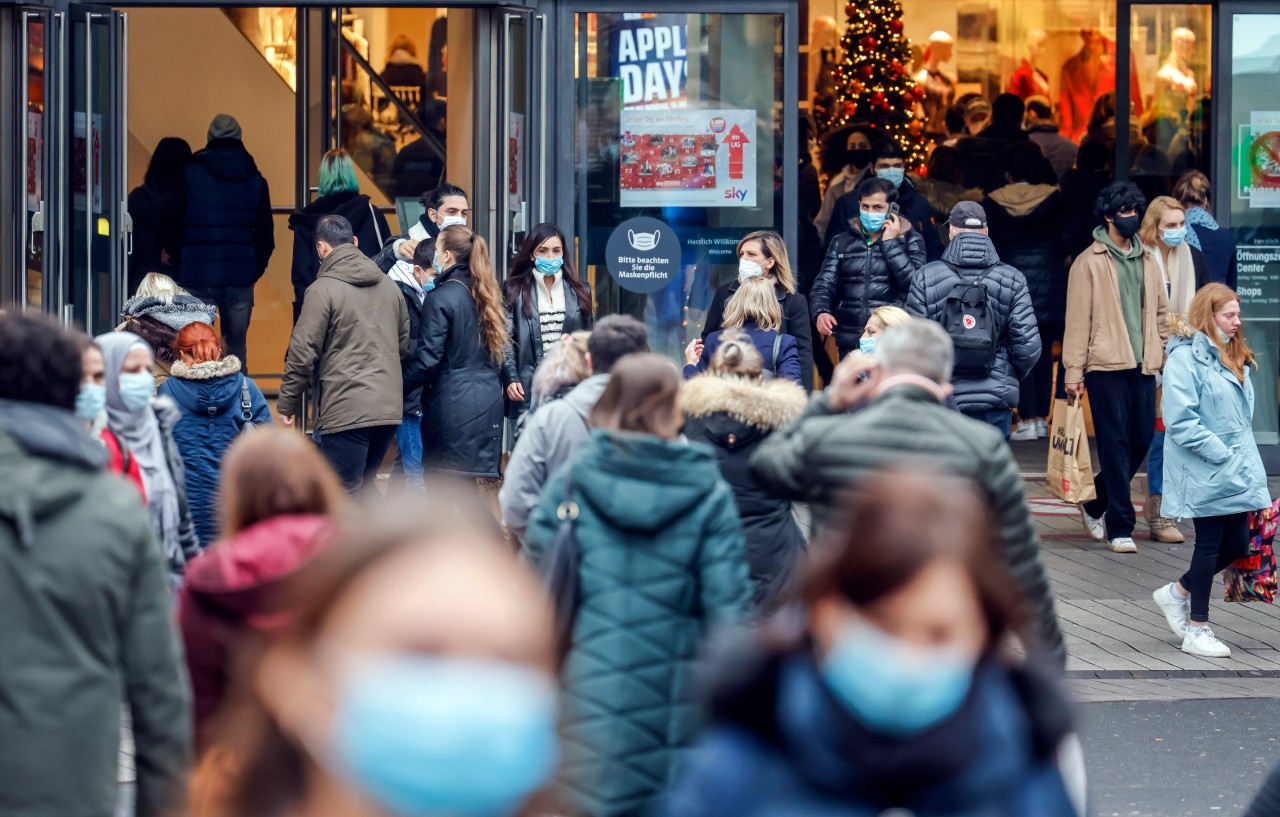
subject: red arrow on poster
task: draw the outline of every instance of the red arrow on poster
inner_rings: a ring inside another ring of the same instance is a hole
[[[743,132],[739,125],[735,124],[726,136],[724,141],[729,147],[729,179],[744,179],[744,149],[749,140]]]

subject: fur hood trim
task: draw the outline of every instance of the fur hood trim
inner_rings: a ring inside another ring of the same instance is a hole
[[[1188,339],[1192,339],[1197,334],[1197,330],[1192,327],[1187,320],[1186,316],[1171,312],[1166,314],[1166,324],[1170,331],[1170,338],[1179,337]]]
[[[209,380],[237,373],[241,370],[241,364],[238,358],[234,356],[228,356],[218,361],[203,362],[190,365],[178,360],[173,363],[170,373],[175,378],[187,380]]]
[[[762,382],[753,382],[742,379],[703,373],[686,382],[682,397],[682,406],[687,416],[698,418],[724,413],[745,424],[771,431],[782,427],[801,413],[806,406],[807,398],[803,388],[789,380],[777,378]]]

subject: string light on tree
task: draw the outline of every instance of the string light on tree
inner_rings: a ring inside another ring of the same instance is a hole
[[[836,93],[834,104],[816,106],[815,114],[823,130],[835,129],[856,121],[870,124],[899,144],[907,155],[909,167],[922,167],[926,158],[922,127],[912,114],[923,97],[923,91],[906,73],[910,61],[909,40],[903,35],[902,8],[900,0],[859,0],[845,5],[848,24],[842,43],[844,58],[831,67]]]

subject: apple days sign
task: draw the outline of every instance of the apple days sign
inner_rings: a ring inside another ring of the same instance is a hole
[[[612,27],[610,36],[613,74],[622,80],[624,107],[680,108],[686,104],[687,56],[687,27],[685,15],[659,14],[641,18],[637,15],[627,14]]]

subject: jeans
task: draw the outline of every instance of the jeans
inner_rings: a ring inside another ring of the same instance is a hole
[[[1163,474],[1164,456],[1163,449],[1165,437],[1165,432],[1156,430],[1153,434],[1151,445],[1148,452],[1147,469],[1148,496],[1163,495]]]
[[[1131,537],[1135,522],[1130,486],[1132,479],[1147,459],[1155,424],[1155,377],[1134,369],[1123,371],[1085,373],[1084,381],[1088,394],[1098,452],[1099,470],[1095,477],[1096,499],[1084,504],[1084,508],[1091,517],[1105,517],[1107,538]]]
[[[423,442],[421,430],[422,418],[421,414],[405,414],[402,423],[396,430],[395,438],[399,451],[399,459],[405,475],[404,483],[406,490],[420,490],[424,488]]]
[[[1190,567],[1178,582],[1190,593],[1190,617],[1193,622],[1208,622],[1209,600],[1214,577],[1232,562],[1248,554],[1249,532],[1247,511],[1233,514],[1195,518],[1194,523],[1196,537]]]
[[[398,426],[387,425],[362,428],[339,432],[326,432],[321,436],[319,444],[322,451],[333,467],[347,491],[352,494],[358,493],[367,480],[371,485],[394,437]]]
[[[992,426],[1001,432],[1005,440],[1009,441],[1012,424],[1012,414],[1010,408],[979,410],[962,412],[969,418]]]
[[[189,293],[207,304],[217,306],[222,332],[226,342],[227,352],[238,357],[242,365],[242,371],[248,372],[247,359],[247,335],[254,303],[254,286],[245,287],[187,287]]]

